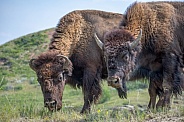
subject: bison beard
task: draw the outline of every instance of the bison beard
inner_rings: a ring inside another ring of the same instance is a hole
[[[104,34],[107,31],[118,27],[120,22],[123,18],[122,14],[91,10],[83,10],[81,11],[74,11],[62,17],[54,33],[49,46],[49,50],[43,54],[39,55],[34,62],[30,61],[30,66],[37,74],[38,80],[42,88],[42,91],[44,96],[45,106],[49,108],[50,110],[54,110],[55,105],[57,109],[61,109],[62,105],[62,97],[65,83],[70,85],[74,88],[82,88],[84,96],[84,104],[81,113],[86,113],[90,112],[91,104],[97,102],[102,92],[102,89],[100,85],[101,78],[107,78],[107,71],[104,59],[101,51],[97,45],[93,36],[95,31],[102,40]],[[121,90],[118,90],[118,95],[122,98],[123,94]],[[58,54],[59,55],[64,58],[58,58]],[[66,76],[64,78],[60,76]],[[65,61],[69,59],[69,61]]]

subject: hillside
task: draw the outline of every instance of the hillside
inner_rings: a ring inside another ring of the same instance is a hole
[[[31,58],[32,57],[39,54],[44,51],[47,50],[48,46],[49,43],[52,36],[53,31],[54,33],[54,28],[50,28],[52,29],[49,29],[41,31],[26,35],[11,41],[4,44],[5,45],[0,46],[0,80],[5,80],[8,82],[12,82],[17,81],[15,82],[20,82],[23,80],[34,80],[34,78],[33,78],[35,73],[29,68],[29,61]]]

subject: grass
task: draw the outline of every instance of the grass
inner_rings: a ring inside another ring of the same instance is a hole
[[[63,106],[62,110],[53,113],[49,112],[46,108],[43,107],[43,98],[39,84],[32,84],[28,81],[24,81],[26,82],[20,83],[19,82],[18,86],[22,85],[22,89],[18,90],[8,90],[10,91],[2,90],[0,92],[0,121],[4,122],[15,121],[41,121],[45,122],[50,121],[64,121],[62,122],[69,121],[71,122],[76,121],[91,121],[95,122],[104,121],[121,121],[128,122],[130,121],[141,122],[147,119],[153,118],[159,114],[157,112],[153,113],[152,112],[148,114],[146,110],[146,107],[148,103],[149,99],[148,95],[147,88],[141,89],[135,89],[129,90],[128,95],[128,99],[120,99],[115,89],[107,86],[104,82],[102,86],[103,88],[103,92],[102,96],[97,105],[92,105],[92,110],[90,114],[84,115],[79,114],[82,108],[83,104],[83,98],[82,91],[79,89],[76,90],[69,87],[71,86],[66,86],[65,89],[63,99]],[[171,109],[176,112],[167,112],[173,116],[184,116],[184,111],[180,105],[177,104]],[[131,105],[136,108],[128,110],[122,107],[126,105]],[[134,85],[141,84],[141,82],[137,83],[134,82]],[[131,85],[127,84],[128,88],[131,86],[132,88],[132,82]],[[16,86],[18,84],[13,84]],[[164,115],[164,113],[161,114]]]

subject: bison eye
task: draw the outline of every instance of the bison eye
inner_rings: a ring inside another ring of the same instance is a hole
[[[128,61],[129,60],[129,56],[128,55],[124,55],[123,58],[124,61]]]
[[[63,77],[62,73],[58,75],[58,79],[59,81],[63,81]]]
[[[124,52],[120,54],[119,57],[120,60],[127,61],[129,60],[129,54],[130,53]]]

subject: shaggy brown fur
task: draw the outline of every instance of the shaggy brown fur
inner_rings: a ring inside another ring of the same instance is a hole
[[[131,71],[131,67],[135,70],[131,74],[130,80],[133,80],[145,77],[149,78],[150,80],[149,92],[150,96],[150,102],[148,107],[152,107],[154,108],[156,100],[156,95],[161,96],[157,104],[158,107],[163,106],[169,106],[170,102],[170,97],[172,93],[177,94],[181,94],[181,83],[180,68],[183,67],[183,63],[184,39],[184,35],[181,33],[184,33],[184,2],[152,2],[148,3],[135,3],[130,6],[127,10],[125,14],[125,19],[121,22],[120,26],[122,26],[121,29],[110,32],[105,36],[104,45],[105,54],[108,62],[107,64],[108,70],[109,80],[115,83],[119,81],[123,81],[122,84],[126,91],[126,86],[124,86],[124,81],[128,80],[128,76]],[[141,28],[142,30],[141,45],[139,45],[134,49],[130,48],[131,40],[132,38],[136,38]],[[133,67],[136,62],[136,68]],[[121,31],[122,34],[117,34]],[[142,45],[142,50],[139,52],[141,48]],[[110,66],[113,65],[113,68]]]
[[[64,55],[69,57],[74,53],[81,53],[83,54],[87,49],[92,40],[95,31],[102,40],[104,33],[112,29],[113,28],[118,27],[119,21],[119,19],[122,18],[122,14],[104,12],[102,11],[88,10],[84,10],[86,11],[74,11],[68,14],[62,18],[58,24],[58,25],[51,41],[49,49],[52,50],[60,51],[60,53]]]
[[[153,51],[156,53],[158,52],[165,51],[165,49],[171,44],[169,43],[173,41],[173,38],[174,26],[178,26],[174,24],[175,19],[174,17],[175,13],[175,9],[171,4],[165,3],[136,3],[138,4],[134,4],[127,9],[126,15],[126,19],[127,19],[126,23],[122,23],[126,25],[126,29],[133,33],[136,36],[141,28],[143,31],[141,42],[145,49],[147,45],[149,49],[150,47],[150,39],[154,41],[154,45],[152,44],[154,46],[152,50]]]
[[[84,105],[81,113],[88,112],[90,111],[90,107],[93,102],[96,103],[98,99],[102,92],[100,84],[100,80],[107,77],[107,73],[106,68],[102,54],[101,50],[100,50],[95,41],[93,36],[95,32],[102,40],[104,34],[108,31],[119,26],[120,22],[124,17],[120,14],[101,11],[91,10],[83,10],[79,11],[74,11],[68,14],[61,18],[60,22],[58,24],[50,44],[48,52],[46,54],[50,52],[58,52],[52,57],[57,57],[58,53],[67,56],[71,61],[73,65],[73,69],[72,76],[67,77],[66,83],[74,87],[74,88],[78,87],[82,87],[82,89],[84,96]],[[41,64],[41,66],[47,65],[48,61],[46,61]],[[42,72],[39,67],[34,71],[38,72]],[[64,89],[59,89],[58,87],[57,91],[63,92]],[[69,72],[71,69],[71,67],[68,67]],[[49,99],[53,100],[52,95]],[[54,76],[50,78],[54,80]],[[58,71],[57,75],[59,73],[62,71]],[[37,60],[41,60],[40,57]],[[50,73],[50,70],[46,71]],[[61,97],[62,100],[62,93]],[[43,62],[39,61],[37,62]]]
[[[165,93],[169,92],[170,95],[165,95],[164,94],[165,98],[161,98],[162,100],[162,104],[159,100],[157,106],[164,106],[170,103],[170,96],[172,91],[175,94],[181,94],[180,82],[181,82],[180,76],[178,74],[180,65],[182,61],[182,51],[184,51],[184,35],[180,34],[184,32],[184,22],[181,20],[184,20],[184,2],[152,2],[148,3],[136,3],[128,8],[125,16],[127,21],[122,23],[123,25],[127,25],[124,27],[135,35],[137,34],[137,30],[140,30],[140,27],[143,31],[143,35],[141,40],[142,48],[142,54],[140,54],[139,59],[140,66],[146,66],[143,63],[150,61],[153,63],[147,63],[150,65],[148,69],[151,70],[151,75],[149,72],[150,82],[156,83],[149,86],[150,97],[154,99],[155,93],[151,91],[155,91],[159,96],[163,90],[167,89],[170,91],[165,91]],[[177,45],[175,50],[178,49],[173,56],[173,48],[172,50],[173,43]],[[152,57],[146,61],[144,57],[149,56],[151,53]],[[153,104],[152,106],[154,107],[155,100],[152,100]],[[157,86],[154,88],[151,86]],[[155,61],[150,60],[154,59]],[[162,84],[163,81],[163,86]],[[151,99],[150,102],[151,104]]]
[[[30,62],[30,67],[34,70],[36,71],[38,79],[37,79],[41,86],[42,91],[44,98],[45,107],[49,107],[47,108],[52,111],[52,110],[56,109],[58,110],[61,108],[62,104],[62,96],[64,88],[66,77],[66,75],[71,75],[72,71],[72,64],[69,60],[67,67],[68,69],[66,72],[66,68],[63,66],[66,64],[66,60],[61,58],[57,52],[49,52],[41,54],[37,59],[32,59]]]

